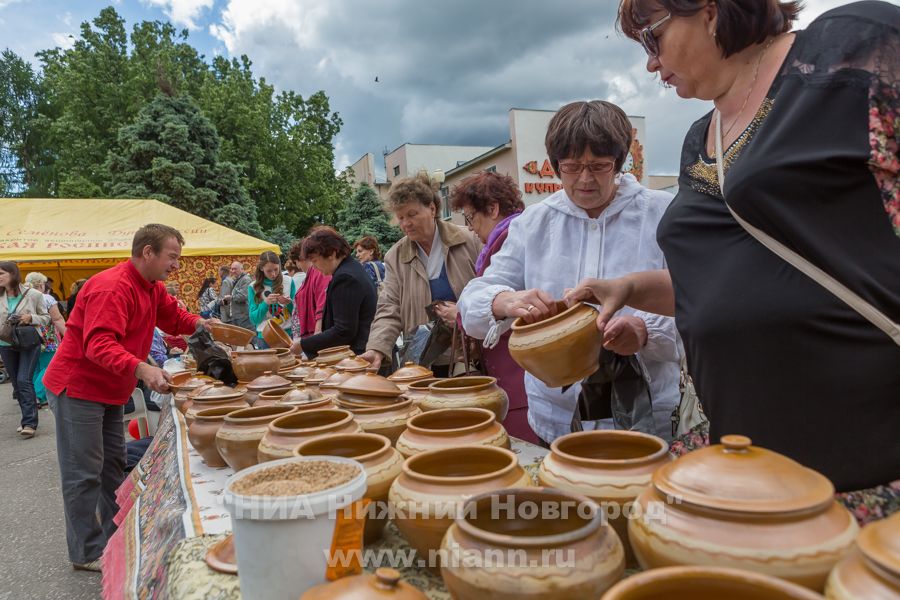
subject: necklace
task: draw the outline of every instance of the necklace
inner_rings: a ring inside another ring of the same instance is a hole
[[[738,122],[745,109],[755,87],[759,74],[761,63],[770,46],[772,45],[776,38],[777,37],[772,37],[766,44],[760,54],[756,64],[754,76],[749,90],[743,102],[739,111],[729,127],[727,128],[722,137],[727,138],[729,134]]]

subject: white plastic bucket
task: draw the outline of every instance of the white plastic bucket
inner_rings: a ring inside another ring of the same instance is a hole
[[[331,547],[337,511],[362,498],[366,488],[366,474],[362,465],[355,460],[331,456],[288,457],[244,469],[234,476],[225,489],[224,503],[231,515],[238,572],[242,597],[246,600],[295,600],[307,589],[325,582],[327,554]],[[311,494],[295,496],[271,497],[238,495],[231,490],[234,483],[255,472],[283,464],[309,461],[338,462],[352,464],[359,468],[359,475],[346,484]]]

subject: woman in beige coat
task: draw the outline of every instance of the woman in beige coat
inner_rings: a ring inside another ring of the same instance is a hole
[[[465,286],[475,275],[474,265],[482,245],[473,234],[464,228],[445,222],[440,217],[441,200],[426,176],[420,176],[398,180],[392,185],[388,200],[389,207],[406,235],[389,250],[385,258],[386,276],[365,353],[361,356],[377,367],[389,356],[400,333],[406,338],[413,335],[418,327],[429,321],[425,306],[434,304],[436,313],[441,317],[454,311],[457,298]],[[449,369],[449,355],[438,359],[431,367],[437,376],[447,376]]]

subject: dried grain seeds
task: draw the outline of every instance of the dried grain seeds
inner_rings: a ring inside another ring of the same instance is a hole
[[[351,464],[328,461],[302,461],[278,465],[249,474],[234,483],[231,487],[233,493],[250,496],[288,496],[309,494],[339,487],[353,480],[360,472],[359,468]]]

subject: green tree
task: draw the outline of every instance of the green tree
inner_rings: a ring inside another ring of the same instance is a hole
[[[121,198],[154,198],[194,214],[258,237],[262,235],[254,206],[241,185],[238,168],[231,163],[219,160],[219,139],[214,127],[189,98],[168,96],[160,94],[140,111],[134,122],[119,129],[116,147],[108,153],[106,167],[111,176],[110,189],[111,196]]]
[[[403,236],[401,230],[392,224],[375,190],[367,184],[362,183],[340,212],[337,221],[337,228],[351,244],[363,236],[370,235],[376,238],[383,252],[387,250]]]
[[[0,55],[0,193],[4,196],[20,195],[36,183],[29,175],[36,175],[40,172],[32,166],[41,163],[41,150],[39,133],[34,126],[42,99],[39,78],[30,64],[11,51],[5,49]]]

